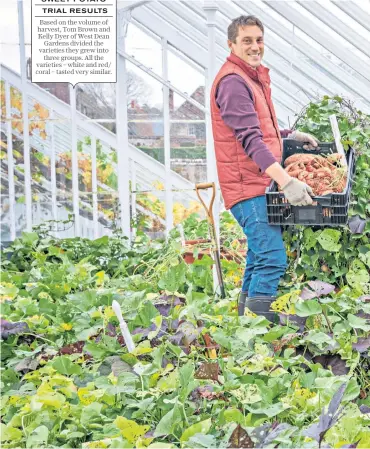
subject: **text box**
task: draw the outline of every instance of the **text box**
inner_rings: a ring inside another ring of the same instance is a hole
[[[80,82],[88,83],[111,82],[116,82],[117,40],[116,18],[117,14],[117,0],[32,0],[32,40],[31,47],[32,59],[31,82],[66,82],[75,85]]]

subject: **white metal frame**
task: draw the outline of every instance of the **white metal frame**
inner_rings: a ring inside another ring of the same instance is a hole
[[[163,110],[164,132],[164,160],[166,177],[165,178],[165,203],[166,213],[165,217],[166,229],[166,236],[168,237],[170,231],[173,227],[173,201],[171,177],[170,175],[171,169],[171,148],[170,135],[171,131],[169,103],[170,97],[169,92],[169,88],[167,85],[163,85]],[[165,38],[163,38],[161,43],[162,51],[162,76],[164,80],[168,82],[168,44]]]
[[[324,84],[325,88],[330,88],[330,83],[335,82],[337,91],[337,85],[343,85],[347,92],[358,99],[360,107],[365,111],[370,111],[370,103],[367,96],[363,94],[368,91],[369,87],[367,83],[357,80],[353,83],[353,77],[342,68],[338,66],[331,61],[312,47],[307,42],[295,35],[294,37],[295,49],[315,63],[324,70],[328,78],[328,82]],[[265,10],[260,8],[254,3],[249,1],[245,7],[243,2],[239,6],[244,9],[245,13],[253,14],[261,19],[265,27],[270,29],[282,39],[288,43],[291,43],[292,35],[290,31],[283,25],[277,21]],[[324,73],[317,71],[315,76],[320,83]],[[281,43],[277,42],[273,44],[276,49],[280,49]],[[299,70],[304,71],[304,67],[299,66]]]
[[[71,156],[72,168],[72,182],[73,204],[73,209],[75,232],[75,236],[80,236],[80,224],[79,201],[79,178],[77,142],[77,131],[76,108],[76,91],[75,87],[70,84],[69,86],[70,98],[71,122],[71,144],[72,152]]]
[[[91,164],[92,186],[92,191],[93,213],[93,227],[94,237],[96,240],[99,236],[98,221],[98,199],[97,194],[98,190],[97,167],[97,162],[96,141],[96,137],[91,135]]]
[[[337,44],[329,34],[322,30],[318,24],[314,28],[314,32],[309,36],[314,40],[351,67],[361,75],[364,80],[370,81],[370,65],[357,57],[346,49]],[[280,0],[271,1],[261,0],[267,5],[292,23],[302,31],[307,33],[307,19],[301,16],[298,11],[290,6],[287,2]],[[333,31],[337,31],[333,27]],[[307,9],[310,7],[307,4]],[[310,11],[312,13],[311,8]]]
[[[127,104],[127,91],[126,84],[127,82],[126,61],[122,55],[118,53],[117,58],[117,73],[116,96],[116,115],[117,123],[116,127],[117,143],[118,179],[118,188],[120,204],[120,211],[121,227],[124,234],[131,240],[130,225],[131,218],[130,215],[130,194],[129,155],[128,121]],[[121,48],[124,52],[125,46],[125,39],[127,31],[125,24],[127,20],[127,14],[122,11],[118,11],[117,47]]]
[[[314,0],[307,1],[297,0],[297,3],[308,11],[316,17],[322,22],[332,29],[339,35],[350,42],[356,48],[370,58],[370,45],[364,45],[364,39],[350,27],[324,7],[318,1]]]
[[[136,201],[136,163],[131,158],[130,162],[131,184],[132,188],[130,189],[132,190],[131,197],[131,203],[132,219],[134,223],[133,225],[132,232],[132,237],[133,241],[135,239],[137,230],[136,225],[136,208],[137,210]]]
[[[181,43],[180,49],[184,52],[188,51],[189,42],[196,43],[198,56],[192,53],[193,58],[198,57],[197,64],[202,64],[207,70],[208,52],[208,35],[206,24],[201,32],[196,29],[201,27],[193,22],[188,24],[181,19],[181,7],[176,5],[177,2],[152,2],[147,5],[134,12],[133,17],[137,20],[142,22],[146,27],[154,32],[161,32],[168,40],[173,32],[173,29],[181,24],[181,34],[177,33],[178,46]],[[222,40],[222,36],[217,27],[218,19],[215,23],[215,37],[216,43],[215,48],[216,64],[216,68],[220,67],[228,55],[228,51],[225,46],[226,39]],[[282,103],[287,104],[291,106],[291,110],[296,110],[292,105],[292,100],[294,100],[294,95],[290,94],[286,95],[275,88],[274,95],[284,97]],[[206,16],[200,5],[190,1],[190,6],[196,10],[199,16],[204,16],[204,23],[206,23]],[[286,68],[276,63],[276,57],[272,60],[265,60],[269,63],[274,64],[279,68],[275,76],[279,76],[279,72],[286,73]],[[306,90],[307,81],[300,83],[301,88]],[[314,88],[313,83],[310,87]],[[155,15],[155,21],[152,20]],[[150,11],[149,15],[146,10]],[[201,51],[202,55],[198,55]],[[186,9],[184,5],[183,9]]]
[[[370,32],[370,15],[363,9],[354,1],[348,0],[345,1],[341,0],[332,0],[332,3],[344,12],[350,17],[357,22],[363,27]]]
[[[11,112],[10,85],[8,81],[5,81],[5,100],[6,104],[7,124],[7,152],[8,174],[8,180],[9,202],[10,226],[10,232],[11,240],[15,240],[16,236],[15,213],[15,194],[14,171],[13,146],[12,135],[12,124],[11,120],[12,116]]]
[[[23,125],[23,140],[24,144],[23,148],[24,164],[25,186],[25,198],[26,220],[26,230],[31,232],[32,226],[32,189],[31,184],[32,180],[31,175],[30,147],[29,130],[28,103],[27,80],[25,48],[24,21],[23,0],[17,0],[18,8],[19,43],[20,47],[20,65],[22,85],[21,94],[22,92],[22,103]]]
[[[152,189],[151,184],[154,180],[160,180],[164,181],[166,177],[164,166],[130,144],[128,147],[129,159],[135,164],[137,173],[137,181],[143,188]],[[70,105],[66,104],[35,84],[27,80],[27,90],[30,97],[37,98],[40,103],[46,106],[52,111],[52,115],[47,120],[49,124],[49,133],[52,143],[55,134],[53,130],[58,122],[57,116],[62,117],[62,122],[66,121],[70,122],[70,116],[71,112]],[[78,111],[76,111],[76,122],[78,130],[83,130],[84,135],[89,135],[99,139],[104,146],[117,148],[117,136],[94,121],[98,122],[101,120],[90,120]],[[195,200],[194,186],[184,178],[171,170],[170,175],[172,184],[174,189],[182,192],[181,194],[184,201]],[[22,90],[22,81],[19,75],[15,72],[2,64],[1,69],[2,78],[9,87],[13,86],[19,90]],[[55,167],[55,162],[51,161],[52,166],[50,191],[53,192],[53,185],[56,186],[55,175],[53,177],[53,167]],[[33,145],[41,152],[43,143],[40,139],[33,140]],[[8,142],[11,138],[12,132],[10,125],[10,118],[8,115]],[[59,216],[58,219],[65,219],[65,217]],[[14,178],[10,176],[10,184]],[[57,213],[57,207],[55,204],[55,213]],[[54,156],[51,150],[51,158]],[[80,222],[86,220],[81,218]],[[99,224],[99,229],[103,226]],[[68,139],[68,133],[65,138]]]
[[[223,1],[217,1],[220,13],[217,22],[217,27],[222,40],[218,41],[221,46],[226,37],[226,30],[231,20],[242,13],[255,15],[261,19],[265,27],[265,31],[271,48],[267,50],[266,64],[272,68],[272,75],[276,80],[272,95],[276,94],[276,88],[280,90],[282,76],[277,78],[278,73],[289,77],[293,85],[308,95],[308,99],[318,93],[339,93],[348,94],[357,99],[358,105],[362,110],[370,112],[370,102],[365,92],[369,91],[370,85],[357,79],[355,84],[352,76],[319,53],[302,39],[292,33],[284,26],[271,17],[268,13],[253,2]],[[318,71],[309,63],[302,60],[298,57],[296,61],[291,60],[291,45],[294,44],[296,54],[305,56],[322,68],[326,72]],[[195,12],[198,16],[202,18],[202,11],[197,2],[185,2],[183,5]],[[269,30],[277,34],[286,44],[276,39]],[[287,61],[283,64],[276,58],[276,54]],[[174,3],[167,3],[173,7]],[[236,6],[240,7],[239,11]]]
[[[52,209],[52,214],[53,220],[57,220],[57,191],[56,168],[56,159],[55,146],[54,129],[54,125],[53,121],[54,117],[54,111],[52,108],[50,111],[50,116],[51,122],[49,123],[50,129],[50,133],[51,155],[50,161],[51,169],[51,187]]]

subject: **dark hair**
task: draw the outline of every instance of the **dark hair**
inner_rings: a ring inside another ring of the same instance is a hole
[[[229,40],[235,43],[237,37],[239,33],[239,27],[242,27],[255,25],[259,27],[261,30],[263,34],[264,32],[264,27],[261,21],[256,17],[252,15],[248,15],[248,16],[243,15],[234,19],[231,23],[228,28],[228,40]]]

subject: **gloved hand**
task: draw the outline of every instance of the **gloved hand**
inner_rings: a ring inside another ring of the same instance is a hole
[[[296,130],[292,132],[292,133],[288,135],[288,138],[296,140],[300,142],[308,143],[302,146],[306,150],[311,150],[318,145],[319,141],[317,138],[310,134]]]
[[[286,198],[290,204],[294,206],[298,206],[309,205],[313,203],[313,201],[310,195],[313,195],[313,192],[310,186],[299,180],[295,178],[291,177],[290,181],[281,188],[284,193]]]

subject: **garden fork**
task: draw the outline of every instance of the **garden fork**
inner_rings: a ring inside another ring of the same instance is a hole
[[[223,279],[221,266],[220,255],[218,244],[214,219],[213,214],[213,204],[215,199],[216,191],[215,183],[214,182],[210,183],[201,183],[195,185],[195,189],[198,197],[206,212],[210,236],[212,243],[212,250],[213,256],[215,263],[217,276],[220,288],[221,298],[225,298],[225,288]],[[210,188],[212,188],[212,195],[210,203],[208,207],[205,203],[200,194],[200,190],[206,190]]]

